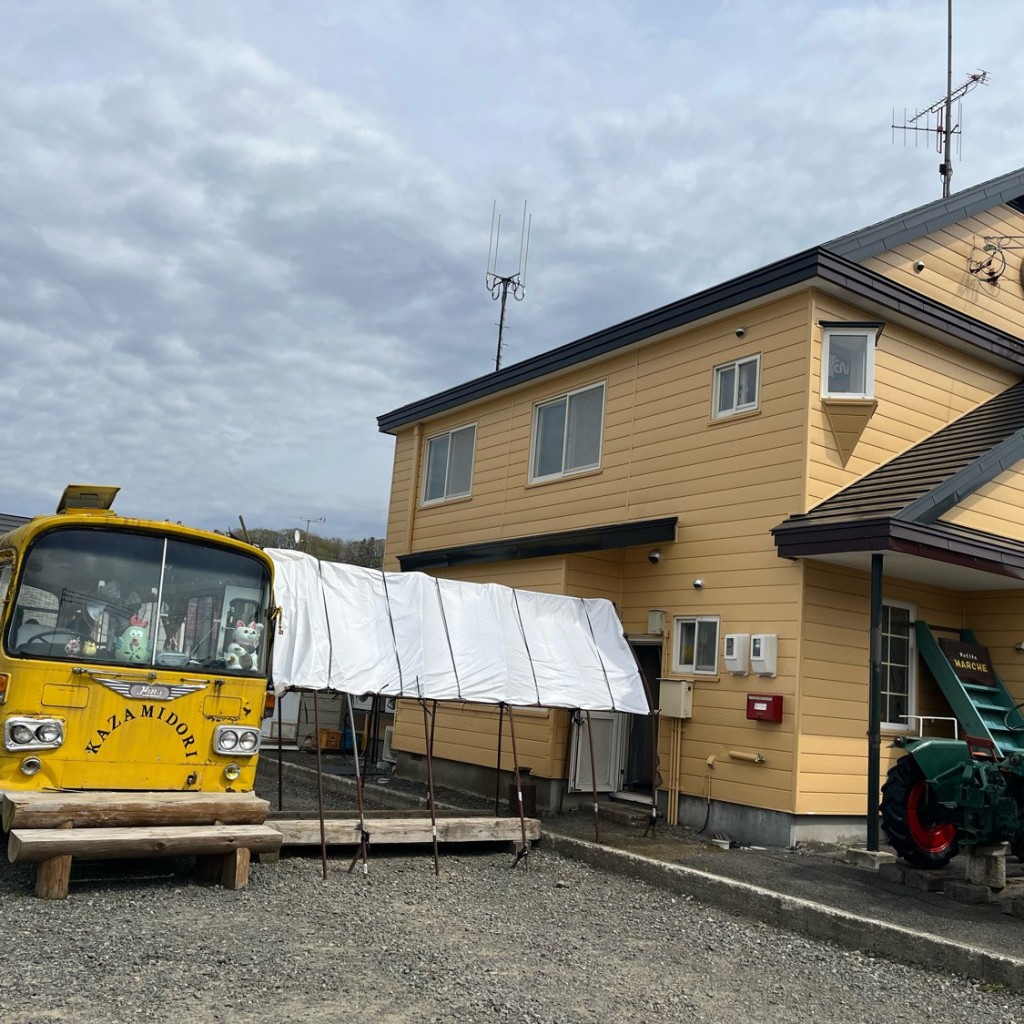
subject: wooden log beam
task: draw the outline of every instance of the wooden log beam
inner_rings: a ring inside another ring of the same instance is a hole
[[[5,832],[17,828],[54,828],[69,824],[77,828],[175,825],[236,824],[261,824],[269,812],[269,802],[251,793],[159,792],[27,792],[5,791],[0,818]]]
[[[11,832],[8,847],[8,859],[13,863],[39,863],[64,855],[85,859],[107,859],[123,857],[172,856],[215,854],[224,855],[242,848],[259,853],[280,849],[282,838],[280,831],[267,825],[243,825],[213,826],[173,826],[136,828],[16,829]]]
[[[521,837],[521,824],[519,818],[470,817],[438,819],[437,824],[437,838],[439,842],[491,842],[514,841]],[[428,844],[433,842],[430,820],[421,818],[379,818],[375,816],[366,819],[366,829],[369,834],[371,844]],[[292,819],[276,818],[266,824],[279,830],[285,846],[320,845],[320,824],[318,819],[296,818]],[[327,844],[333,845],[358,845],[361,840],[359,820],[331,818],[324,821]],[[538,840],[541,834],[541,823],[538,818],[526,819],[527,839]]]

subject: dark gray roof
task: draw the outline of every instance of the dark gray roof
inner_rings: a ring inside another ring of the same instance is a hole
[[[1020,169],[949,196],[929,203],[824,243],[822,247],[850,259],[858,262],[942,228],[970,216],[983,212],[1001,204],[1011,205],[1020,211],[1024,205],[1024,169]]]
[[[6,533],[30,521],[30,517],[25,517],[9,514],[0,513],[0,534]]]
[[[782,527],[855,521],[880,517],[923,523],[929,523],[1024,457],[1024,380],[975,409],[802,514],[791,516]]]

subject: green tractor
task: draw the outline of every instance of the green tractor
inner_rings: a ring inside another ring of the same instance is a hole
[[[893,849],[907,862],[921,868],[943,868],[959,851],[960,845],[982,845],[1009,841],[1013,854],[1024,861],[1024,716],[1020,713],[1024,703],[1014,703],[994,668],[987,651],[969,630],[944,630],[921,621],[914,623],[918,649],[968,736],[962,739],[899,737],[894,744],[906,750],[890,770],[882,789],[881,824]],[[935,632],[950,632],[951,638],[936,639]]]

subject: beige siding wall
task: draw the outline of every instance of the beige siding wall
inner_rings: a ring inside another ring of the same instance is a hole
[[[979,530],[1024,542],[1024,516],[1020,513],[1024,505],[1024,465],[1017,464],[966,498],[942,517],[942,521],[956,525]]]
[[[1014,383],[1017,378],[972,356],[938,345],[896,324],[886,324],[875,352],[875,394],[878,404],[849,460],[843,465],[820,399],[822,330],[817,321],[872,320],[872,315],[817,291],[815,299],[811,377],[807,392],[808,399],[809,449],[808,508],[902,452]]]
[[[417,440],[411,427],[398,434],[389,518],[388,555],[390,565],[406,552],[692,512],[712,515],[729,510],[756,486],[768,502],[784,497],[788,506],[798,485],[804,430],[808,308],[806,298],[794,297],[743,314],[746,337],[737,339],[733,322],[696,329],[680,339],[672,336],[430,421]],[[607,384],[601,469],[552,482],[528,483],[531,436],[535,403],[602,380]],[[471,423],[477,426],[471,498],[422,506],[422,446],[431,435]],[[710,420],[713,367],[722,361],[762,353],[761,412],[714,423]],[[415,499],[413,529],[409,532],[410,499]]]
[[[967,594],[965,598],[965,624],[975,632],[979,642],[988,646],[995,668],[1016,701],[1024,701],[1024,653],[1017,652],[1016,645],[1024,641],[1024,589],[1017,591],[1002,591]]]
[[[865,811],[868,758],[866,737],[869,684],[870,580],[868,574],[808,562],[800,699],[797,725],[799,737],[797,813],[864,815]],[[964,626],[964,597],[958,593],[887,578],[883,582],[883,598],[915,604],[917,617],[932,623],[952,627]],[[919,665],[917,684],[917,714],[949,717],[951,711],[928,672]],[[895,754],[884,733],[880,769],[883,780]],[[945,735],[941,725],[934,726],[934,734]]]
[[[1020,250],[1008,250],[1006,272],[996,286],[987,282],[983,274],[971,275],[967,268],[969,258],[987,258],[981,254],[985,236],[1024,236],[1024,216],[1006,206],[1001,206],[864,261],[865,266],[929,297],[1018,336],[1024,336],[1024,304],[1020,300],[1019,277],[1022,255]],[[914,262],[919,259],[926,264],[921,274],[913,270]]]

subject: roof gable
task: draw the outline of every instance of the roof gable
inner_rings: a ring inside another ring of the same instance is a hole
[[[1024,213],[1024,169],[1020,169],[944,198],[929,203],[824,243],[822,247],[854,261],[862,261],[882,252],[936,231],[948,225],[983,212],[999,205],[1010,205],[1019,212]]]

